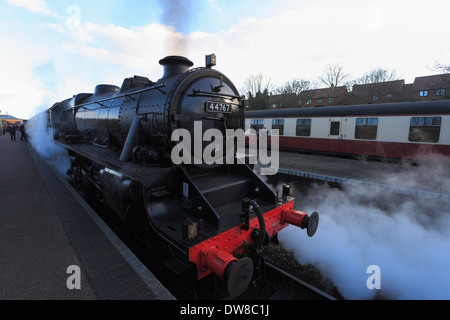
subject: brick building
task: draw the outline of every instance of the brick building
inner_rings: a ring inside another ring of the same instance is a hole
[[[270,98],[270,106],[272,109],[293,108],[297,107],[301,107],[299,95],[295,93],[286,93],[288,94],[283,94],[271,95]]]
[[[381,103],[396,102],[404,100],[403,93],[403,89],[405,84],[405,80],[397,80],[395,81],[390,81],[377,83],[365,84],[357,84],[353,86],[352,90],[349,94],[346,104],[360,104]]]
[[[299,97],[299,105],[303,107],[316,107],[323,106],[340,105],[345,101],[348,96],[348,92],[346,86],[340,86],[338,87],[323,88],[319,89],[307,90],[300,92]]]
[[[411,85],[409,94],[410,100],[414,101],[419,100],[433,100],[450,99],[450,74],[442,74],[440,75],[428,76],[420,77],[416,77],[414,83]]]
[[[298,94],[293,93],[270,96],[270,104],[271,108],[281,108],[316,107],[336,105],[348,105],[397,102],[402,102],[428,100],[437,100],[450,99],[450,73],[444,74],[420,77],[416,77],[414,83],[410,84],[405,84],[405,80],[399,80],[367,84],[354,84],[350,93],[345,86],[316,89],[303,91]]]
[[[274,95],[270,96],[270,106],[273,108],[278,108],[311,107],[319,107],[324,106],[339,105],[344,103],[348,97],[348,92],[346,86],[340,86],[338,87],[324,88],[308,90],[301,91],[299,94],[292,93],[286,94]]]

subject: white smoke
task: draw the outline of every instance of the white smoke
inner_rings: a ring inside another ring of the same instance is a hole
[[[308,193],[307,197],[296,195],[296,208],[309,212],[318,211],[320,215],[319,227],[314,237],[309,238],[304,230],[290,226],[279,233],[279,239],[282,246],[286,249],[293,251],[295,256],[301,264],[309,263],[317,266],[323,274],[333,281],[345,299],[370,299],[375,296],[390,299],[450,299],[450,278],[448,274],[450,262],[450,204],[443,204],[433,200],[420,199],[399,201],[396,194],[359,186],[348,186],[341,190],[315,185]],[[371,274],[367,272],[367,268],[373,265],[379,266],[381,289],[369,289],[366,283]],[[406,177],[397,177],[405,183]],[[435,179],[443,175],[433,175]],[[375,203],[381,204],[381,210]]]
[[[47,127],[47,120],[45,112],[42,112],[29,120],[26,125],[26,130],[29,141],[38,154],[39,154],[51,165],[56,168],[59,173],[65,176],[67,170],[70,166],[70,161],[66,150],[58,145],[54,142],[52,129]]]

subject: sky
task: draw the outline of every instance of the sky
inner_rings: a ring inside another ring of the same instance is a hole
[[[449,22],[450,2],[446,0],[417,1],[413,0],[366,1],[348,0],[112,0],[0,0],[0,113],[27,119],[59,102],[79,93],[92,93],[97,84],[112,84],[120,86],[125,78],[140,74],[155,82],[164,74],[158,61],[168,55],[182,55],[188,57],[197,66],[205,66],[205,55],[213,53],[217,55],[217,69],[229,77],[238,88],[243,88],[245,80],[252,75],[261,74],[275,86],[280,86],[294,78],[315,80],[322,75],[327,64],[340,64],[351,78],[357,78],[374,68],[394,69],[399,77],[412,84],[415,77],[436,74],[432,69],[435,62],[450,64]]]

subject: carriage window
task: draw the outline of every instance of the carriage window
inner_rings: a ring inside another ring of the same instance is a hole
[[[277,129],[279,130],[279,134],[280,136],[284,135],[284,119],[273,119],[272,124],[272,131],[273,129]]]
[[[420,142],[438,142],[439,140],[442,118],[443,117],[412,117],[410,122],[409,141]]]
[[[357,118],[356,120],[355,135],[355,139],[360,139],[375,140],[377,136],[378,120],[378,118]]]
[[[296,130],[296,136],[310,136],[311,130],[311,119],[297,119]]]
[[[330,135],[339,135],[340,129],[340,122],[331,122],[330,131]]]
[[[264,127],[264,120],[251,120],[251,124],[250,128],[256,130],[254,131],[258,131]]]

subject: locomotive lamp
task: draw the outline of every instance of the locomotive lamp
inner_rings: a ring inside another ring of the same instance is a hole
[[[216,65],[216,56],[215,54],[211,54],[206,56],[206,67],[209,68],[210,68]]]
[[[284,185],[282,191],[282,193],[283,199],[287,199],[287,197],[291,197],[293,193],[293,187],[290,185]]]

